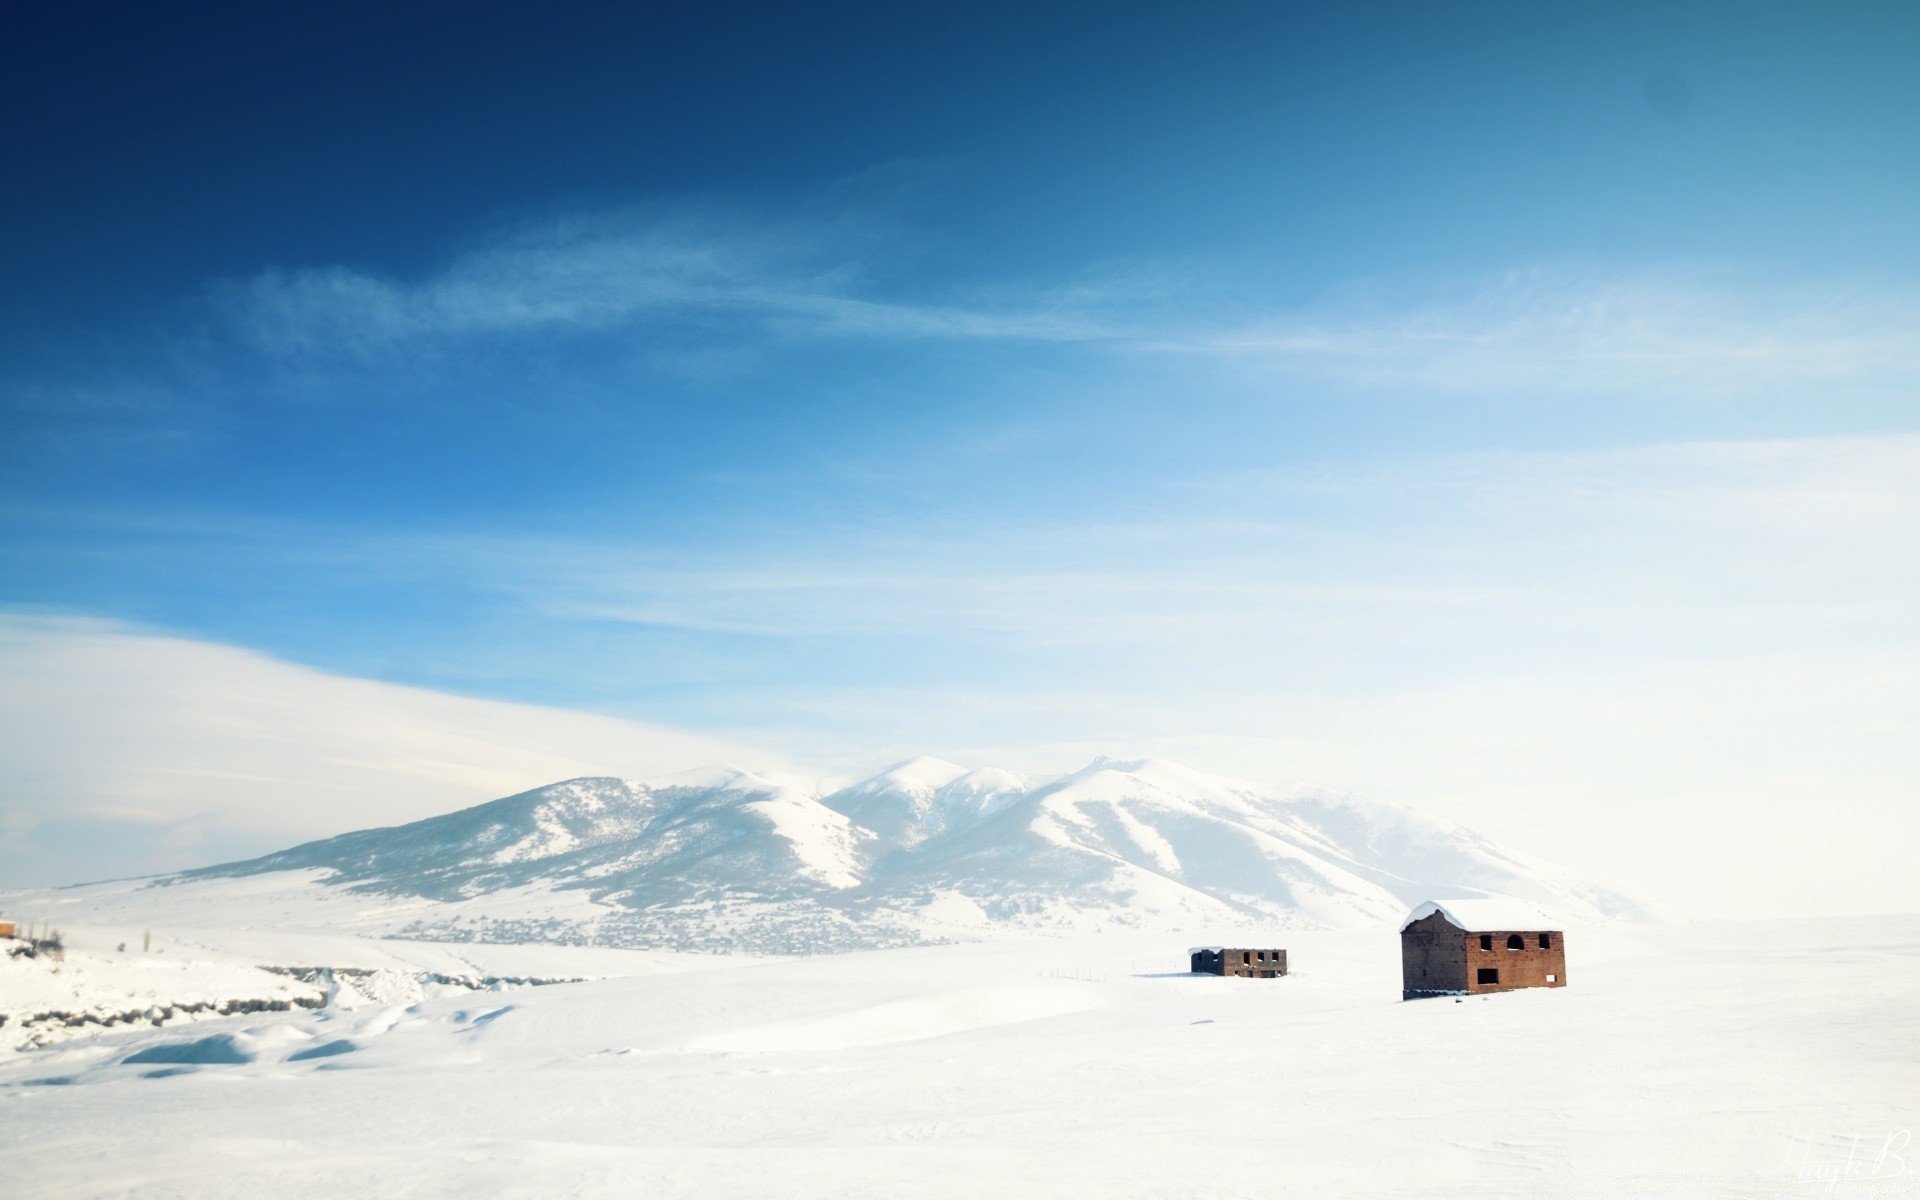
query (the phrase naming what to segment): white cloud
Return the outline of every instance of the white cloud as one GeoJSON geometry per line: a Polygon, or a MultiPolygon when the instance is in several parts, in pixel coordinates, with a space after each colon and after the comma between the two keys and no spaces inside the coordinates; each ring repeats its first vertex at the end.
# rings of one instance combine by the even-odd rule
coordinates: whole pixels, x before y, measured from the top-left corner
{"type": "Polygon", "coordinates": [[[1330,302],[1305,311],[1251,315],[1239,323],[1165,339],[1165,349],[1237,361],[1257,370],[1316,373],[1365,387],[1402,389],[1442,398],[1475,393],[1598,396],[1645,401],[1649,390],[1697,405],[1745,395],[1793,392],[1801,398],[1862,392],[1907,398],[1920,379],[1920,299],[1909,289],[1840,281],[1783,288],[1705,272],[1587,272],[1536,268],[1410,304],[1405,295],[1377,296],[1368,303],[1330,302]]]}
{"type": "Polygon", "coordinates": [[[424,278],[407,281],[342,266],[270,271],[218,289],[229,310],[262,345],[282,353],[339,348],[362,353],[416,341],[514,333],[545,334],[613,329],[664,320],[681,322],[747,321],[759,336],[791,334],[845,337],[1084,340],[1114,336],[1093,314],[1086,288],[1057,299],[1029,296],[1020,304],[985,307],[878,299],[839,229],[704,218],[626,215],[561,221],[521,229],[471,248],[424,278]]]}
{"type": "Polygon", "coordinates": [[[137,632],[103,622],[0,617],[0,622],[0,828],[0,875],[18,885],[182,868],[364,827],[402,823],[581,774],[654,775],[722,761],[779,766],[768,755],[719,739],[579,712],[489,701],[323,673],[236,648],[137,632]]]}
{"type": "Polygon", "coordinates": [[[528,226],[484,240],[419,278],[406,280],[343,266],[267,272],[220,288],[229,312],[263,345],[282,354],[334,349],[362,353],[431,341],[505,334],[551,335],[668,323],[740,343],[802,337],[1102,342],[1117,350],[1183,356],[1231,371],[1325,379],[1360,388],[1435,399],[1477,394],[1594,397],[1641,403],[1657,395],[1699,406],[1754,395],[1905,397],[1920,381],[1920,300],[1910,289],[1856,280],[1813,281],[1789,287],[1707,270],[1594,271],[1548,265],[1426,291],[1381,282],[1284,309],[1248,295],[1225,294],[1199,270],[1143,265],[1045,286],[1010,287],[937,297],[892,295],[869,260],[885,262],[884,239],[855,228],[858,222],[778,223],[704,211],[697,215],[613,213],[528,226]]]}

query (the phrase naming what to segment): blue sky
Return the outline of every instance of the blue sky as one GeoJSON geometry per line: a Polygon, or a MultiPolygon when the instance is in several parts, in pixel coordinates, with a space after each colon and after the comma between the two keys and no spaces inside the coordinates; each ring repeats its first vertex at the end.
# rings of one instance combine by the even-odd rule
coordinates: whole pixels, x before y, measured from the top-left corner
{"type": "MultiPolygon", "coordinates": [[[[0,603],[24,639],[102,630],[245,650],[338,676],[644,721],[838,771],[921,750],[1060,768],[1082,751],[1161,752],[1221,771],[1311,778],[1441,810],[1562,857],[1622,822],[1618,854],[1681,807],[1707,832],[1725,805],[1853,797],[1860,823],[1885,820],[1920,783],[1912,735],[1920,357],[1920,14],[1911,5],[1215,5],[336,7],[316,16],[243,7],[24,15],[0,52],[0,152],[12,232],[0,254],[0,603]]],[[[85,803],[48,768],[11,780],[13,844],[25,863],[85,803]]],[[[1891,887],[1865,889],[1855,907],[1920,901],[1891,887]]]]}

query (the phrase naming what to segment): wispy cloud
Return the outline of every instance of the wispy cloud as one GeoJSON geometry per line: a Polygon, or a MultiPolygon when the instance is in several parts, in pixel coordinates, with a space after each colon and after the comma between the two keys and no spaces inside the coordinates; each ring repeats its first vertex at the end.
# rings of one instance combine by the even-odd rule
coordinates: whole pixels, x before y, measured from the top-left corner
{"type": "Polygon", "coordinates": [[[1920,297],[1905,289],[1841,282],[1769,286],[1722,273],[1665,271],[1613,272],[1535,269],[1421,299],[1376,295],[1368,303],[1340,302],[1312,311],[1255,315],[1239,324],[1155,343],[1171,351],[1236,360],[1256,369],[1318,372],[1359,386],[1400,388],[1441,396],[1482,393],[1672,396],[1716,400],[1745,393],[1813,389],[1907,391],[1920,384],[1920,297]]]}
{"type": "Polygon", "coordinates": [[[875,236],[853,236],[845,226],[699,214],[620,213],[547,222],[486,239],[422,276],[406,279],[343,266],[270,271],[216,288],[222,307],[256,344],[280,355],[342,350],[360,354],[482,337],[596,334],[671,326],[727,341],[814,339],[931,339],[1105,344],[1117,352],[1176,355],[1224,369],[1329,379],[1347,386],[1440,398],[1479,393],[1711,400],[1788,388],[1891,392],[1920,386],[1920,298],[1908,289],[1848,280],[1771,284],[1727,271],[1530,269],[1427,288],[1362,284],[1302,305],[1279,307],[1243,287],[1230,291],[1194,264],[1141,265],[1048,284],[940,291],[890,278],[875,236]]]}
{"type": "MultiPolygon", "coordinates": [[[[825,345],[837,369],[924,391],[942,347],[970,347],[964,387],[996,388],[1010,365],[1069,353],[1074,389],[1162,387],[1170,403],[1255,404],[1268,395],[1374,396],[1396,404],[1448,405],[1464,398],[1594,405],[1685,403],[1697,409],[1760,399],[1808,412],[1833,403],[1905,404],[1920,387],[1920,293],[1891,283],[1839,279],[1779,283],[1729,270],[1534,268],[1428,284],[1362,280],[1316,298],[1280,303],[1216,263],[1130,261],[1044,279],[983,280],[960,270],[928,270],[911,229],[858,208],[818,217],[772,216],[708,202],[576,215],[495,230],[424,270],[406,274],[344,264],[281,268],[213,283],[190,328],[128,334],[98,355],[73,356],[58,378],[0,378],[0,407],[37,439],[190,444],[230,413],[285,399],[375,405],[384,397],[507,396],[506,403],[630,393],[636,377],[695,387],[754,376],[798,399],[818,380],[825,345]]],[[[1052,397],[1034,395],[1026,416],[1043,416],[1052,397]]]]}
{"type": "Polygon", "coordinates": [[[1063,340],[1091,340],[1116,336],[1117,331],[1093,312],[1097,298],[1081,286],[1052,299],[1030,295],[1022,305],[994,307],[881,298],[876,283],[838,228],[720,219],[711,216],[647,217],[630,214],[560,221],[514,231],[469,250],[423,278],[408,281],[345,267],[270,271],[217,289],[222,302],[262,345],[285,353],[337,347],[365,351],[420,340],[521,333],[598,332],[660,322],[746,321],[774,336],[1063,340]]]}

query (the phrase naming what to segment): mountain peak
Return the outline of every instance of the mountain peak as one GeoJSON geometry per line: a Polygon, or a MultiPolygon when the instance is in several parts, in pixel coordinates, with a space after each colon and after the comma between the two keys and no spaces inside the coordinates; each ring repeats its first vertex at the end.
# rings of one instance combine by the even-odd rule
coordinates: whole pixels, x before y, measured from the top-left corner
{"type": "Polygon", "coordinates": [[[921,755],[902,762],[874,776],[838,790],[822,798],[822,804],[872,832],[891,845],[910,848],[942,830],[946,820],[936,800],[942,789],[967,775],[966,769],[941,759],[921,755]]]}
{"type": "Polygon", "coordinates": [[[711,789],[737,791],[783,791],[796,786],[797,781],[778,772],[756,772],[730,764],[717,764],[650,778],[639,782],[639,786],[652,790],[671,789],[711,789]]]}
{"type": "Polygon", "coordinates": [[[889,786],[917,790],[936,791],[968,773],[967,769],[951,762],[923,754],[896,764],[877,775],[854,786],[889,786]]]}
{"type": "Polygon", "coordinates": [[[585,931],[608,944],[705,946],[788,952],[982,936],[996,929],[1054,930],[1112,924],[1198,931],[1257,923],[1276,927],[1384,925],[1421,900],[1478,892],[1512,895],[1575,921],[1635,914],[1638,904],[1459,827],[1401,808],[1304,791],[1280,792],[1216,778],[1164,760],[1099,758],[1071,775],[1031,777],[919,756],[822,797],[813,785],[779,773],[720,766],[639,782],[605,778],[574,779],[399,828],[358,831],[258,859],[170,877],[168,889],[278,873],[283,886],[389,896],[405,936],[493,940],[569,940],[585,931]]]}

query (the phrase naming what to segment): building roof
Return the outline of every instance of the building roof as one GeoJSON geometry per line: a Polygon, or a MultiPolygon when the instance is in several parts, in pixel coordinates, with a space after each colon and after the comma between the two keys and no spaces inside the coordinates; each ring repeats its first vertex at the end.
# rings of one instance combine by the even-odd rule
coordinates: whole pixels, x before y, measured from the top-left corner
{"type": "Polygon", "coordinates": [[[1466,932],[1509,932],[1554,930],[1558,926],[1528,903],[1508,897],[1489,896],[1425,902],[1413,909],[1402,923],[1402,929],[1437,912],[1452,924],[1466,932]]]}

